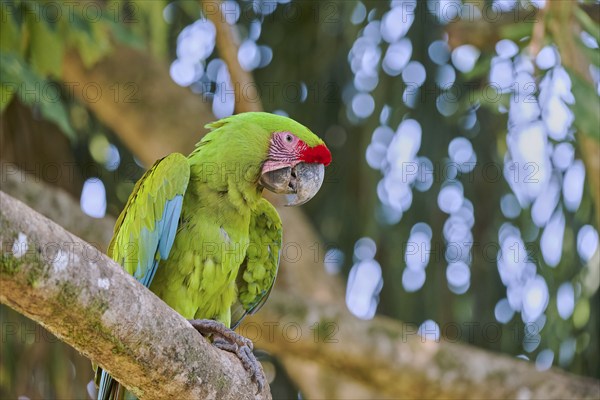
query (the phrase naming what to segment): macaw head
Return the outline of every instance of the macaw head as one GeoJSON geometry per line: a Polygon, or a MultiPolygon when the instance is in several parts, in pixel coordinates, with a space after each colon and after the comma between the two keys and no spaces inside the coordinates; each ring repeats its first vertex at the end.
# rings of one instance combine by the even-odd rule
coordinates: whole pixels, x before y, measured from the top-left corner
{"type": "Polygon", "coordinates": [[[331,163],[331,153],[323,141],[306,127],[289,118],[273,114],[261,112],[249,112],[236,115],[217,122],[208,126],[214,129],[222,124],[226,124],[237,128],[238,132],[244,131],[247,140],[259,144],[262,150],[260,153],[261,163],[258,180],[260,186],[278,194],[289,194],[291,198],[287,206],[301,205],[310,200],[319,191],[324,179],[324,168],[331,163]],[[256,135],[259,130],[261,134],[256,135]]]}
{"type": "Polygon", "coordinates": [[[270,137],[267,157],[262,166],[260,178],[261,185],[275,193],[283,193],[292,195],[288,206],[301,205],[310,200],[318,191],[323,183],[324,175],[324,167],[331,163],[331,153],[322,140],[305,127],[288,118],[272,115],[274,125],[269,127],[272,132],[270,137]]]}

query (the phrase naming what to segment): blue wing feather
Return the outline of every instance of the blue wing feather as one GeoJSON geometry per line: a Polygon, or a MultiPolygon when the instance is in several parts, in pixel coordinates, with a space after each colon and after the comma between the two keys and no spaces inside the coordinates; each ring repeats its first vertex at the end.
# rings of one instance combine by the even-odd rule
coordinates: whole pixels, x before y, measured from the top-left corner
{"type": "Polygon", "coordinates": [[[139,281],[147,287],[149,287],[153,279],[159,264],[159,259],[166,260],[169,254],[174,242],[183,203],[183,195],[178,195],[166,202],[161,219],[155,223],[155,228],[153,231],[143,228],[140,235],[140,241],[147,250],[155,249],[155,252],[149,251],[144,254],[144,259],[140,259],[134,276],[139,281]]]}
{"type": "Polygon", "coordinates": [[[98,391],[98,395],[97,399],[100,400],[108,399],[109,397],[111,385],[113,380],[111,376],[103,370],[102,372],[101,379],[99,385],[98,391]]]}
{"type": "Polygon", "coordinates": [[[163,231],[159,243],[159,250],[161,257],[163,260],[167,258],[173,245],[177,229],[179,224],[178,223],[183,203],[183,195],[178,195],[173,199],[168,201],[163,212],[163,220],[165,220],[162,231],[163,231]]]}

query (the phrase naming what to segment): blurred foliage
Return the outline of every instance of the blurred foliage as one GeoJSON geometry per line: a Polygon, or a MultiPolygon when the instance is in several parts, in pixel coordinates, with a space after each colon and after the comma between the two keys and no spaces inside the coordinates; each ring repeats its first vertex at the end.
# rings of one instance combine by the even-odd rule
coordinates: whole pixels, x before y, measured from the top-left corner
{"type": "MultiPolygon", "coordinates": [[[[353,74],[348,65],[348,52],[368,21],[379,19],[389,8],[389,2],[371,0],[363,2],[368,14],[365,23],[349,24],[358,1],[323,2],[303,1],[280,5],[272,15],[262,17],[261,42],[274,50],[271,64],[254,72],[266,111],[282,110],[320,134],[332,149],[334,162],[319,195],[304,208],[327,245],[318,251],[321,257],[327,248],[340,248],[345,256],[342,272],[347,275],[351,269],[354,244],[360,237],[371,237],[377,245],[377,261],[382,265],[383,281],[378,313],[418,325],[431,318],[444,328],[457,324],[463,333],[458,340],[511,355],[526,354],[533,359],[541,350],[550,348],[558,355],[564,342],[574,342],[576,350],[572,361],[559,364],[567,371],[600,378],[598,335],[600,330],[598,293],[581,293],[582,265],[576,250],[576,232],[595,216],[591,194],[587,190],[577,213],[567,215],[562,258],[556,269],[545,265],[539,250],[539,229],[532,223],[530,209],[523,210],[513,222],[526,235],[539,271],[548,284],[551,298],[543,319],[532,334],[516,313],[508,323],[499,325],[494,316],[494,306],[507,294],[498,274],[495,250],[485,255],[480,248],[473,252],[470,289],[460,296],[451,292],[446,283],[443,228],[447,216],[437,207],[436,196],[444,182],[437,178],[428,192],[414,192],[412,206],[399,223],[387,223],[377,196],[377,186],[381,174],[368,166],[364,155],[374,129],[380,125],[377,112],[362,121],[351,117],[347,111],[347,97],[352,94],[353,74]],[[402,286],[405,252],[411,226],[426,221],[433,231],[431,256],[423,289],[409,294],[402,286]],[[561,283],[571,281],[579,292],[573,316],[565,320],[558,315],[555,292],[561,283]],[[286,98],[283,86],[303,82],[309,92],[305,100],[286,98]],[[540,344],[530,353],[523,350],[524,340],[540,340],[540,344]],[[491,340],[492,331],[484,332],[485,326],[499,327],[498,339],[491,340]],[[279,90],[268,90],[278,83],[279,90]]],[[[169,3],[169,24],[164,21],[166,1],[65,1],[2,1],[0,37],[1,111],[15,98],[56,124],[70,138],[84,177],[100,176],[107,190],[107,214],[118,215],[143,167],[115,135],[75,98],[70,97],[61,79],[61,68],[66,52],[76,51],[88,67],[110,54],[115,41],[146,50],[167,63],[176,58],[177,34],[201,15],[201,7],[197,1],[176,1],[169,3]],[[82,17],[85,6],[103,10],[96,18],[82,17]],[[109,152],[117,150],[120,162],[110,166],[109,152]],[[56,18],[57,12],[74,18],[56,18]]],[[[408,109],[401,96],[407,86],[398,78],[382,74],[373,95],[379,111],[384,103],[391,109],[387,123],[394,127],[409,116],[421,122],[424,139],[419,154],[439,163],[438,169],[448,164],[448,143],[458,135],[469,138],[478,157],[474,182],[462,177],[466,197],[474,204],[475,222],[471,233],[477,243],[497,243],[498,228],[506,221],[499,209],[501,197],[511,190],[502,177],[496,180],[482,179],[481,165],[503,166],[506,150],[508,95],[501,95],[498,101],[489,102],[484,92],[494,52],[492,42],[469,73],[458,73],[453,90],[458,93],[459,108],[452,116],[444,117],[436,109],[435,99],[423,91],[415,109],[408,109]],[[463,120],[467,113],[477,113],[476,125],[466,126],[463,120]]],[[[25,395],[31,398],[83,398],[92,373],[89,362],[40,327],[2,306],[2,350],[0,362],[0,398],[25,395]]],[[[428,56],[427,48],[453,26],[440,23],[427,9],[425,2],[418,2],[416,21],[408,33],[413,49],[412,59],[423,63],[429,83],[438,68],[428,56]]],[[[598,138],[599,114],[595,101],[580,101],[573,107],[576,128],[598,138]]],[[[499,29],[500,38],[509,38],[525,48],[534,26],[528,21],[514,20],[499,29]]],[[[596,98],[595,88],[571,72],[574,96],[578,99],[596,98]]],[[[251,21],[261,17],[251,9],[251,2],[239,1],[245,15],[238,23],[242,39],[249,35],[251,21]]],[[[279,367],[277,384],[273,386],[274,397],[290,397],[290,383],[279,367]]],[[[599,40],[597,23],[578,8],[577,21],[599,40]]],[[[598,66],[598,51],[588,56],[598,66]]]]}
{"type": "Polygon", "coordinates": [[[75,350],[66,345],[53,335],[34,322],[25,318],[8,307],[2,306],[0,310],[0,319],[2,323],[2,344],[0,362],[0,398],[7,399],[23,395],[29,398],[83,399],[87,397],[86,385],[93,377],[90,362],[75,350]]]}
{"type": "Polygon", "coordinates": [[[4,109],[14,95],[18,95],[20,100],[26,104],[40,107],[43,116],[54,122],[70,137],[74,140],[75,134],[69,122],[64,104],[60,101],[59,84],[52,85],[50,80],[60,78],[65,51],[71,47],[75,48],[89,67],[109,51],[109,41],[107,33],[108,24],[92,23],[75,10],[60,2],[50,1],[35,2],[31,1],[3,1],[0,10],[0,17],[2,21],[0,48],[2,52],[2,91],[0,95],[0,111],[4,109]],[[66,14],[70,18],[62,18],[66,14]]]}

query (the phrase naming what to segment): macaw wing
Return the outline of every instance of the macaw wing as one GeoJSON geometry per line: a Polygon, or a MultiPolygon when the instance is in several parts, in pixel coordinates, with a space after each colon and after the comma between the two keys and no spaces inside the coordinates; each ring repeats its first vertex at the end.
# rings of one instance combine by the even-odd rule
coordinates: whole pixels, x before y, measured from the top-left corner
{"type": "Polygon", "coordinates": [[[186,157],[178,153],[173,153],[155,163],[143,176],[137,183],[115,225],[114,234],[108,249],[108,255],[120,264],[129,273],[148,288],[156,272],[160,259],[166,259],[172,247],[179,222],[183,201],[183,197],[188,185],[190,174],[190,167],[186,157]]]}
{"type": "Polygon", "coordinates": [[[236,281],[238,289],[238,298],[231,311],[231,328],[235,329],[246,315],[256,313],[267,300],[275,281],[278,269],[282,244],[282,226],[280,218],[276,210],[267,200],[263,199],[251,217],[249,233],[250,241],[243,264],[240,268],[236,281]]]}
{"type": "MultiPolygon", "coordinates": [[[[158,267],[160,260],[167,258],[173,245],[179,222],[184,196],[190,177],[190,167],[186,157],[178,153],[173,153],[155,163],[136,184],[122,212],[116,222],[113,235],[107,254],[145,286],[149,287],[158,267]]],[[[96,381],[98,385],[98,399],[123,398],[123,390],[106,371],[98,368],[96,372],[96,381]]]]}

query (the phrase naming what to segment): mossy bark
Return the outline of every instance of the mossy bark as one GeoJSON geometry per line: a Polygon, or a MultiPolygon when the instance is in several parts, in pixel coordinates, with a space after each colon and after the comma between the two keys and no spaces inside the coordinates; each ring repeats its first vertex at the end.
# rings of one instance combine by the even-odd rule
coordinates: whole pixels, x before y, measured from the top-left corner
{"type": "Polygon", "coordinates": [[[12,197],[0,191],[0,241],[2,245],[2,257],[0,261],[0,301],[39,323],[58,337],[101,366],[141,398],[199,398],[240,399],[271,398],[268,388],[259,395],[255,394],[257,388],[237,358],[215,348],[193,329],[189,323],[101,252],[93,253],[85,250],[89,245],[12,197]]]}
{"type": "Polygon", "coordinates": [[[307,398],[319,398],[327,390],[328,397],[335,398],[405,398],[450,398],[459,399],[504,398],[553,399],[597,399],[600,395],[600,382],[594,379],[573,375],[557,369],[538,371],[533,363],[469,346],[444,337],[437,341],[427,340],[418,335],[416,327],[383,317],[376,317],[369,321],[359,320],[345,310],[332,304],[317,302],[274,290],[268,306],[242,324],[240,332],[254,338],[254,345],[282,358],[293,359],[301,365],[320,365],[320,371],[331,371],[326,376],[312,377],[313,385],[302,385],[307,398]],[[349,387],[339,384],[345,381],[352,383],[349,387]],[[286,310],[296,310],[292,314],[286,310]]]}

